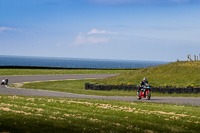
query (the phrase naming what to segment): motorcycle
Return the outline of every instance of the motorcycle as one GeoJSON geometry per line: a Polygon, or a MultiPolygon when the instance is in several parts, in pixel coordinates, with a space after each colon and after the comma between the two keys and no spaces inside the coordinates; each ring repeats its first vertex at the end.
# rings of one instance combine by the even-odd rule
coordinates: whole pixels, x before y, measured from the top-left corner
{"type": "Polygon", "coordinates": [[[6,85],[6,81],[4,80],[2,80],[1,85],[6,85]]]}
{"type": "Polygon", "coordinates": [[[7,78],[2,80],[1,85],[8,85],[8,79],[7,78]]]}
{"type": "Polygon", "coordinates": [[[150,100],[151,96],[151,89],[150,85],[146,84],[147,85],[141,86],[143,87],[137,86],[140,87],[138,92],[137,93],[137,99],[140,100],[142,98],[147,98],[145,99],[150,100]]]}

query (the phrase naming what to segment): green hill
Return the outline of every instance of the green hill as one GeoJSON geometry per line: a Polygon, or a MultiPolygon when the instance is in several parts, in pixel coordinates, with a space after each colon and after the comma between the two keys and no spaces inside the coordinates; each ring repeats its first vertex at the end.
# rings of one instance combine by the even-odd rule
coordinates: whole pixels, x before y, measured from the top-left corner
{"type": "Polygon", "coordinates": [[[117,76],[105,79],[100,80],[99,79],[98,84],[132,84],[136,85],[140,83],[143,78],[146,77],[151,85],[156,86],[174,86],[179,87],[196,86],[200,86],[200,62],[174,62],[172,63],[171,63],[154,67],[147,68],[136,70],[130,71],[117,76]]]}

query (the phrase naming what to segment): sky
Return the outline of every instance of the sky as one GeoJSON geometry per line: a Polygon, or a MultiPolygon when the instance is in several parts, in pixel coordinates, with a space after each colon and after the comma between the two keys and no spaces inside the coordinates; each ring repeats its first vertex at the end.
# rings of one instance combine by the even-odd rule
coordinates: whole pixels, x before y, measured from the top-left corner
{"type": "Polygon", "coordinates": [[[0,0],[0,55],[36,56],[49,57],[85,58],[100,59],[140,60],[157,61],[167,61],[186,60],[188,54],[195,55],[193,54],[199,55],[200,51],[200,0],[0,0]]]}

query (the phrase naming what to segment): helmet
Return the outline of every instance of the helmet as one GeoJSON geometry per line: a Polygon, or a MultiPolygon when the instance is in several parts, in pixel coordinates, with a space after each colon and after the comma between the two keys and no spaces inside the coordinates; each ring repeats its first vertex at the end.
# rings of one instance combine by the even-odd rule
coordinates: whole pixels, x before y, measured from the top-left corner
{"type": "Polygon", "coordinates": [[[147,81],[147,79],[145,78],[143,78],[143,81],[147,81]]]}

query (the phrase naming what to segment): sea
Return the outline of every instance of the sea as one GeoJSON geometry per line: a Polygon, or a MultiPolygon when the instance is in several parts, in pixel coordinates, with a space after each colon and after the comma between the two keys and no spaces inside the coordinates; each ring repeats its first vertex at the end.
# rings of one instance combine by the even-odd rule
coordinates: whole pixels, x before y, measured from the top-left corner
{"type": "Polygon", "coordinates": [[[14,56],[4,55],[0,55],[0,66],[23,66],[42,67],[54,67],[63,68],[82,69],[80,68],[89,69],[114,69],[133,68],[143,68],[156,66],[169,63],[170,62],[158,61],[148,61],[128,60],[119,60],[101,59],[97,59],[77,58],[73,58],[53,57],[45,57],[25,56],[14,56]]]}

